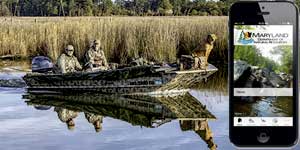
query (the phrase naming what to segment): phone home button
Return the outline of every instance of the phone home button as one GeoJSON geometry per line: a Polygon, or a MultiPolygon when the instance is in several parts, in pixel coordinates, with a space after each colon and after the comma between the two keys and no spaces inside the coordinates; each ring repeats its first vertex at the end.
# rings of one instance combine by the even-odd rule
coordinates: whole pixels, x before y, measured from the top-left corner
{"type": "Polygon", "coordinates": [[[257,138],[258,142],[263,143],[267,143],[269,141],[270,137],[267,133],[268,132],[261,131],[263,132],[259,132],[257,138]]]}

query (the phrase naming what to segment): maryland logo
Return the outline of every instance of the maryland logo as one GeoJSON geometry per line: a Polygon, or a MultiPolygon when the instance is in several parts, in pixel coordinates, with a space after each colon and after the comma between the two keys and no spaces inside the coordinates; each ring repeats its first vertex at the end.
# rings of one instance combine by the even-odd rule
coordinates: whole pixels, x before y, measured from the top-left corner
{"type": "Polygon", "coordinates": [[[244,44],[250,44],[254,42],[254,40],[252,38],[253,33],[251,32],[246,32],[242,31],[240,34],[238,41],[239,43],[244,44]]]}

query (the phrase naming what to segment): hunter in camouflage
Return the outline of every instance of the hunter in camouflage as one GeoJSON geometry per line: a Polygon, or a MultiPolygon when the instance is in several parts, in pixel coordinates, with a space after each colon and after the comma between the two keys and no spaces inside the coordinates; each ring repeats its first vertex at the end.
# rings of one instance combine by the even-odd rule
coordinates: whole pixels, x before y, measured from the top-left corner
{"type": "Polygon", "coordinates": [[[101,123],[102,125],[103,116],[94,114],[93,113],[89,113],[85,112],[85,116],[89,123],[93,124],[94,127],[96,132],[100,132],[102,130],[102,126],[101,123]]]}
{"type": "Polygon", "coordinates": [[[105,56],[104,52],[101,46],[100,40],[94,40],[90,48],[86,53],[85,56],[85,62],[86,60],[85,66],[89,67],[88,68],[87,71],[100,70],[108,70],[109,68],[106,57],[105,56]]]}
{"type": "Polygon", "coordinates": [[[74,47],[72,45],[68,45],[65,50],[65,52],[60,55],[57,61],[57,66],[60,73],[67,73],[71,72],[80,71],[82,70],[82,68],[77,58],[73,55],[74,53],[74,47]]]}
{"type": "Polygon", "coordinates": [[[181,120],[179,121],[181,130],[184,131],[192,130],[197,134],[205,141],[207,145],[210,150],[217,150],[217,146],[214,141],[213,138],[213,134],[211,130],[208,125],[208,121],[207,119],[205,120],[181,120]]]}
{"type": "Polygon", "coordinates": [[[194,57],[194,69],[206,69],[208,65],[208,63],[207,61],[211,51],[212,51],[213,47],[214,47],[214,43],[217,38],[218,37],[214,34],[209,34],[204,42],[204,44],[201,44],[195,48],[192,52],[192,56],[194,57]]]}
{"type": "Polygon", "coordinates": [[[73,130],[75,126],[75,123],[73,119],[77,117],[78,116],[78,112],[77,112],[63,108],[57,107],[55,107],[54,111],[56,111],[58,115],[58,118],[64,123],[66,123],[69,130],[73,130]]]}

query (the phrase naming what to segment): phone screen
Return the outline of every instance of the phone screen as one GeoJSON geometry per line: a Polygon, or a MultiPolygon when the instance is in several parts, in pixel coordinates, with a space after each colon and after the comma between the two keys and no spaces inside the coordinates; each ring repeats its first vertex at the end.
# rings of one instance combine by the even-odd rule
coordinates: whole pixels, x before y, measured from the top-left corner
{"type": "Polygon", "coordinates": [[[234,48],[233,57],[234,61],[233,66],[234,73],[233,88],[233,126],[293,126],[293,63],[298,63],[293,61],[293,26],[288,22],[284,22],[281,24],[274,25],[268,24],[248,25],[241,23],[235,23],[233,36],[234,40],[234,48]]]}

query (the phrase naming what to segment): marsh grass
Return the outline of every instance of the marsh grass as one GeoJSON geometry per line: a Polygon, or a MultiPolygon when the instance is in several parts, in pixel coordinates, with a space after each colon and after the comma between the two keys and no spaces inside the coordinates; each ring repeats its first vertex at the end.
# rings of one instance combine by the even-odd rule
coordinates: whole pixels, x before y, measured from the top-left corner
{"type": "Polygon", "coordinates": [[[227,17],[208,17],[71,17],[67,18],[59,17],[50,18],[44,17],[32,17],[0,18],[0,56],[9,54],[16,55],[21,55],[27,57],[32,57],[38,55],[46,55],[50,57],[55,61],[67,44],[72,44],[75,48],[75,53],[81,60],[91,41],[95,39],[101,39],[102,46],[109,61],[119,63],[127,63],[133,57],[141,56],[147,58],[152,61],[163,62],[161,61],[175,62],[178,55],[185,54],[189,54],[192,49],[196,47],[199,42],[204,40],[208,34],[215,33],[218,37],[214,50],[211,54],[210,61],[221,61],[222,63],[227,61],[227,45],[226,41],[227,33],[227,17]]]}

